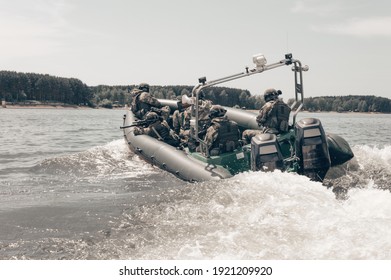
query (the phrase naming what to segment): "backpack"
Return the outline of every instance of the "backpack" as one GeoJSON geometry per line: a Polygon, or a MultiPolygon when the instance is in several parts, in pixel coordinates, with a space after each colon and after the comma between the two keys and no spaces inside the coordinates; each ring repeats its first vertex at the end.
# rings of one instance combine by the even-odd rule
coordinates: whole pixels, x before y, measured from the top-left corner
{"type": "Polygon", "coordinates": [[[140,95],[144,92],[140,90],[137,90],[135,93],[135,94],[132,99],[131,105],[131,109],[134,114],[135,114],[140,110],[139,105],[139,101],[140,95]]]}
{"type": "Polygon", "coordinates": [[[289,117],[291,110],[291,109],[287,104],[282,101],[278,100],[277,100],[273,102],[270,112],[268,112],[268,116],[266,122],[264,123],[264,127],[265,127],[278,130],[278,132],[287,132],[289,129],[289,117]]]}
{"type": "Polygon", "coordinates": [[[237,123],[224,118],[222,119],[218,118],[214,120],[213,121],[213,122],[219,124],[217,125],[218,129],[218,135],[216,140],[212,147],[218,147],[221,153],[227,152],[231,152],[240,146],[240,142],[239,141],[241,137],[240,134],[237,123]]]}

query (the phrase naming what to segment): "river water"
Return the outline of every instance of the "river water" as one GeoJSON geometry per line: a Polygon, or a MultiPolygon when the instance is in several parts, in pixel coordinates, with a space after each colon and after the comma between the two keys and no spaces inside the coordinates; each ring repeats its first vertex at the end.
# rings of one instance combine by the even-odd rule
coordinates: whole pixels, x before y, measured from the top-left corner
{"type": "Polygon", "coordinates": [[[0,109],[0,259],[179,259],[269,259],[284,260],[355,259],[391,259],[391,116],[378,114],[300,113],[298,119],[310,116],[320,118],[326,131],[342,135],[351,145],[356,157],[343,169],[331,170],[324,185],[297,174],[248,172],[220,182],[186,183],[165,172],[146,163],[127,149],[120,128],[124,110],[24,109],[0,109]],[[332,191],[339,188],[348,190],[341,199],[332,191]]]}

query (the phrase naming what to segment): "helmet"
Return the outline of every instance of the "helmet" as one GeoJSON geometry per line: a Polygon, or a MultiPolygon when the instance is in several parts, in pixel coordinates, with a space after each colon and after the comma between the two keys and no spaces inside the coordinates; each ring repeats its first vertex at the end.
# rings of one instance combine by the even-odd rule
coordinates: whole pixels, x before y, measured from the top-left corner
{"type": "Polygon", "coordinates": [[[277,99],[279,97],[277,96],[283,93],[279,90],[277,90],[273,88],[268,88],[270,89],[266,89],[264,93],[264,98],[265,102],[266,102],[277,99]]]}
{"type": "Polygon", "coordinates": [[[222,107],[223,106],[217,105],[213,105],[210,110],[209,113],[209,117],[211,118],[220,117],[224,116],[227,111],[227,110],[222,107]]]}
{"type": "Polygon", "coordinates": [[[146,92],[149,92],[149,84],[145,83],[141,83],[138,87],[138,89],[146,92]]]}
{"type": "Polygon", "coordinates": [[[157,113],[153,112],[148,112],[145,116],[145,120],[151,121],[156,120],[156,121],[159,120],[159,117],[157,113]]]}

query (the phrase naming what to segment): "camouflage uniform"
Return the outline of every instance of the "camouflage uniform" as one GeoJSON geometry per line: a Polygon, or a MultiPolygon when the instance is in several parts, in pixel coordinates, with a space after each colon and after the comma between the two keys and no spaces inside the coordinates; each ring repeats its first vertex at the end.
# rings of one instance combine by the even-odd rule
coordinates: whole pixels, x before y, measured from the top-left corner
{"type": "Polygon", "coordinates": [[[131,109],[132,111],[139,120],[144,119],[144,116],[150,111],[152,107],[158,108],[162,108],[161,104],[155,97],[151,96],[149,92],[142,90],[138,89],[134,89],[131,94],[132,98],[131,109]]]}
{"type": "MultiPolygon", "coordinates": [[[[183,142],[189,149],[192,152],[196,151],[198,145],[198,141],[191,137],[191,130],[190,121],[193,113],[194,118],[195,116],[195,110],[191,107],[187,107],[185,110],[181,111],[178,110],[174,112],[173,117],[173,127],[175,132],[178,133],[183,142]]],[[[199,102],[199,119],[198,123],[199,129],[199,133],[198,137],[203,138],[206,132],[206,128],[210,126],[209,112],[212,106],[212,102],[208,100],[204,100],[200,99],[199,102]]]]}
{"type": "Polygon", "coordinates": [[[209,100],[199,100],[199,113],[198,117],[199,121],[199,127],[203,127],[204,125],[208,125],[210,122],[209,114],[212,107],[212,102],[209,100]]]}
{"type": "Polygon", "coordinates": [[[250,144],[251,142],[252,137],[256,136],[257,135],[262,133],[262,131],[260,130],[250,129],[246,129],[248,130],[244,130],[242,134],[242,141],[244,145],[250,144]]]}
{"type": "Polygon", "coordinates": [[[289,115],[291,110],[289,106],[282,101],[278,99],[267,102],[260,110],[256,120],[259,126],[263,128],[263,132],[280,133],[287,132],[289,128],[289,115]]]}
{"type": "Polygon", "coordinates": [[[146,128],[140,127],[135,127],[134,129],[134,133],[135,135],[139,135],[144,134],[162,141],[173,146],[179,146],[180,143],[179,138],[175,133],[169,126],[167,122],[166,121],[159,118],[156,113],[151,112],[146,115],[147,120],[149,115],[154,114],[156,115],[155,120],[157,120],[150,124],[146,128]]]}
{"type": "Polygon", "coordinates": [[[276,90],[272,88],[265,90],[264,97],[266,103],[260,110],[256,120],[259,126],[263,128],[263,132],[274,133],[278,134],[279,133],[287,132],[289,129],[289,115],[291,110],[289,106],[282,101],[283,100],[278,99],[278,95],[282,94],[281,90],[276,90]]]}
{"type": "Polygon", "coordinates": [[[173,119],[173,127],[174,131],[178,134],[182,132],[180,131],[185,131],[190,129],[190,122],[191,116],[189,112],[187,110],[183,111],[175,110],[172,117],[173,119]]]}
{"type": "Polygon", "coordinates": [[[208,148],[210,156],[217,155],[221,153],[227,152],[231,152],[240,146],[240,141],[239,143],[240,136],[240,132],[236,123],[237,122],[230,121],[226,116],[213,118],[211,122],[211,126],[207,129],[204,141],[208,148]]]}
{"type": "Polygon", "coordinates": [[[166,121],[167,121],[170,115],[171,110],[169,106],[164,106],[160,108],[160,114],[162,118],[166,121]]]}

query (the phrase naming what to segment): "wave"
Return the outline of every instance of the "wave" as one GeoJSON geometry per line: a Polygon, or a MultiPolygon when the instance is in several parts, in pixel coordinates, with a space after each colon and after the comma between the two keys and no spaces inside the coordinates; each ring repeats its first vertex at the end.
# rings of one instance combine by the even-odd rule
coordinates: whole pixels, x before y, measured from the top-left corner
{"type": "MultiPolygon", "coordinates": [[[[332,190],[319,182],[310,181],[307,177],[292,173],[274,172],[246,172],[225,180],[192,184],[168,179],[166,185],[153,193],[142,192],[137,200],[125,200],[122,212],[101,229],[100,236],[80,240],[58,239],[46,239],[42,241],[55,249],[62,248],[59,257],[78,259],[92,258],[101,259],[273,259],[281,260],[292,259],[391,259],[391,237],[388,226],[391,221],[391,195],[383,180],[389,178],[391,147],[380,148],[365,146],[354,146],[355,161],[345,169],[346,174],[329,180],[348,189],[348,195],[345,200],[336,199],[332,190]]],[[[128,149],[121,139],[102,146],[98,146],[83,152],[43,161],[37,168],[42,172],[65,172],[65,175],[79,173],[89,177],[100,176],[116,176],[122,178],[151,174],[159,170],[145,164],[128,149]]],[[[150,184],[160,184],[157,180],[150,184]]]]}
{"type": "Polygon", "coordinates": [[[223,182],[213,182],[194,184],[179,189],[161,194],[161,200],[155,204],[135,206],[125,210],[120,221],[111,231],[111,236],[120,240],[117,253],[121,258],[134,259],[391,259],[391,237],[388,233],[388,225],[391,219],[391,194],[377,189],[356,189],[351,191],[349,199],[345,201],[336,200],[333,193],[321,184],[299,175],[276,172],[271,173],[249,172],[238,175],[223,182]]]}
{"type": "MultiPolygon", "coordinates": [[[[271,173],[251,172],[243,173],[222,182],[210,182],[187,184],[182,187],[163,190],[154,202],[131,203],[124,209],[122,214],[110,222],[110,228],[101,229],[100,236],[90,237],[86,236],[77,240],[51,238],[40,241],[55,254],[56,258],[84,259],[88,258],[101,259],[244,259],[309,260],[332,259],[391,259],[391,238],[388,225],[391,221],[391,195],[385,191],[371,188],[363,189],[352,189],[348,200],[336,200],[333,193],[320,183],[310,181],[307,177],[275,171],[271,173]]],[[[41,251],[40,244],[31,244],[41,251]]]]}
{"type": "Polygon", "coordinates": [[[363,145],[358,145],[353,147],[353,151],[356,156],[349,162],[342,166],[331,169],[325,180],[325,184],[334,189],[338,193],[342,193],[345,195],[351,188],[376,188],[391,191],[391,146],[386,146],[382,147],[363,145]]]}
{"type": "MultiPolygon", "coordinates": [[[[156,167],[146,163],[139,157],[130,151],[123,140],[119,139],[108,143],[102,146],[97,146],[82,152],[60,156],[44,160],[32,168],[32,172],[69,176],[73,177],[114,178],[130,178],[146,176],[148,177],[157,173],[165,173],[156,167]]],[[[324,185],[333,188],[336,192],[343,190],[344,193],[351,188],[363,188],[370,187],[391,190],[391,146],[386,146],[382,147],[363,145],[359,145],[352,147],[355,157],[346,164],[330,169],[325,179],[324,185]]]]}
{"type": "Polygon", "coordinates": [[[106,178],[129,178],[138,177],[146,174],[150,174],[156,172],[156,169],[143,161],[133,153],[129,151],[122,138],[108,143],[102,146],[97,146],[81,152],[52,158],[44,160],[32,168],[34,172],[75,177],[85,178],[87,177],[99,179],[106,178]]]}
{"type": "Polygon", "coordinates": [[[338,200],[329,187],[318,182],[314,182],[303,176],[276,171],[272,173],[246,172],[220,182],[208,182],[186,185],[182,188],[163,192],[159,201],[152,205],[135,206],[125,210],[119,223],[112,229],[113,235],[127,237],[120,243],[127,251],[118,250],[117,254],[122,258],[145,259],[391,259],[391,237],[388,233],[388,225],[391,221],[390,169],[391,147],[384,147],[354,146],[355,160],[344,170],[345,174],[333,179],[335,184],[349,190],[345,200],[338,200]]]}

